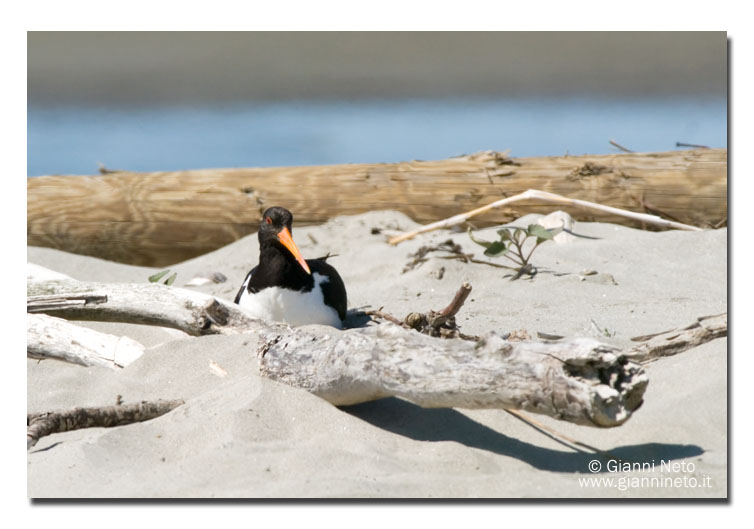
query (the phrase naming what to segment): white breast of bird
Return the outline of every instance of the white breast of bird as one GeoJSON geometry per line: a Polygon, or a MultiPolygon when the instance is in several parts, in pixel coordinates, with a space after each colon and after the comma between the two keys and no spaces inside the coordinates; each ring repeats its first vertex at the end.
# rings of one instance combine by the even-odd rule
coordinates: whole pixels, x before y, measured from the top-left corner
{"type": "Polygon", "coordinates": [[[239,305],[254,317],[267,321],[282,322],[287,323],[292,326],[298,326],[312,324],[319,324],[342,328],[342,323],[335,309],[325,304],[324,298],[320,285],[330,280],[326,277],[314,271],[312,276],[314,280],[314,286],[310,292],[294,291],[278,287],[268,287],[256,293],[246,292],[239,301],[239,305]]]}

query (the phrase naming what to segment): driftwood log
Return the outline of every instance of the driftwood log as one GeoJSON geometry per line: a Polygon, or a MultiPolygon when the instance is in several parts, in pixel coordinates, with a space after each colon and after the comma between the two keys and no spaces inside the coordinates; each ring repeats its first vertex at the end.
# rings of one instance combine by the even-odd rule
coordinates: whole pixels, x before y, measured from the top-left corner
{"type": "Polygon", "coordinates": [[[27,313],[42,313],[71,320],[106,321],[152,325],[177,329],[194,336],[243,332],[260,326],[260,322],[250,317],[236,305],[230,302],[197,292],[153,283],[103,283],[81,282],[71,279],[27,282],[27,313]]]}
{"type": "MultiPolygon", "coordinates": [[[[257,230],[262,210],[271,205],[281,205],[294,212],[297,226],[323,222],[334,216],[384,209],[399,210],[421,224],[435,222],[532,188],[628,210],[648,213],[679,222],[704,227],[721,225],[727,218],[727,149],[699,149],[645,154],[626,153],[594,156],[563,156],[514,159],[493,151],[438,161],[415,161],[392,164],[363,164],[305,167],[222,169],[148,173],[121,172],[100,176],[46,176],[27,179],[27,245],[44,246],[131,264],[165,266],[211,251],[257,230]]],[[[527,213],[546,213],[563,208],[577,220],[595,220],[641,226],[638,221],[578,208],[523,201],[484,213],[473,221],[480,226],[509,222],[527,213]]]]}
{"type": "Polygon", "coordinates": [[[152,402],[143,401],[136,404],[120,405],[105,407],[83,408],[31,414],[27,415],[27,450],[36,444],[38,440],[47,435],[92,427],[109,427],[120,426],[150,420],[166,413],[183,404],[184,400],[160,400],[152,402]]]}
{"type": "Polygon", "coordinates": [[[71,324],[64,320],[41,314],[27,314],[27,357],[38,359],[54,359],[86,366],[98,366],[116,369],[127,366],[143,354],[144,346],[126,336],[120,337],[96,331],[71,324]]]}
{"type": "Polygon", "coordinates": [[[615,427],[626,421],[641,404],[648,380],[643,368],[624,359],[618,350],[591,339],[576,339],[560,343],[508,342],[492,333],[476,343],[454,339],[446,340],[431,337],[388,323],[359,332],[345,332],[334,340],[302,329],[297,329],[284,333],[265,332],[266,341],[260,349],[260,370],[262,375],[306,390],[336,405],[348,405],[396,395],[427,408],[449,407],[514,409],[535,412],[578,424],[602,427],[615,427]]]}

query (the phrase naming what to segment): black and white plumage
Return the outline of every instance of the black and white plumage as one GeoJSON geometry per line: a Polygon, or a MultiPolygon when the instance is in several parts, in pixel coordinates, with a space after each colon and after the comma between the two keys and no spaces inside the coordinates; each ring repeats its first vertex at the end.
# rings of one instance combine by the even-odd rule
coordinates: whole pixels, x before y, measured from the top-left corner
{"type": "Polygon", "coordinates": [[[344,283],[335,268],[327,263],[324,258],[304,260],[291,235],[292,214],[282,207],[271,207],[264,212],[258,236],[260,247],[259,264],[249,272],[234,301],[254,316],[264,320],[284,322],[294,326],[310,324],[322,324],[342,328],[347,306],[347,296],[344,283]]]}

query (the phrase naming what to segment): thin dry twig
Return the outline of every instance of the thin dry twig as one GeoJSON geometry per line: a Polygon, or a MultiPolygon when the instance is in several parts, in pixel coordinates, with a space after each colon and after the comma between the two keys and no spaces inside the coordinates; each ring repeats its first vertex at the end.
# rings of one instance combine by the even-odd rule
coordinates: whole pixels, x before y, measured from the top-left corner
{"type": "Polygon", "coordinates": [[[687,147],[703,149],[707,149],[711,148],[709,146],[680,142],[676,142],[676,147],[687,147]]]}
{"type": "Polygon", "coordinates": [[[518,195],[502,199],[482,207],[433,223],[423,226],[418,229],[393,238],[388,241],[391,246],[410,239],[420,234],[438,229],[451,227],[464,223],[469,219],[493,209],[526,200],[537,200],[546,203],[583,207],[636,220],[669,228],[674,228],[695,231],[704,231],[700,228],[677,222],[666,220],[654,215],[629,211],[618,208],[566,197],[552,193],[530,189],[518,195]]]}
{"type": "Polygon", "coordinates": [[[614,141],[615,140],[610,139],[609,142],[610,144],[623,151],[629,153],[631,153],[636,152],[621,145],[614,141]]]}
{"type": "Polygon", "coordinates": [[[379,310],[368,310],[363,312],[369,316],[383,319],[400,326],[407,327],[405,323],[390,314],[383,311],[383,306],[379,310]]]}
{"type": "Polygon", "coordinates": [[[434,246],[426,245],[422,246],[415,252],[408,255],[413,259],[404,266],[403,273],[413,270],[429,260],[426,256],[431,252],[446,252],[450,255],[443,255],[437,257],[440,259],[449,259],[458,260],[465,263],[471,263],[482,264],[498,268],[516,271],[517,268],[477,259],[473,257],[474,253],[464,253],[462,247],[451,239],[445,241],[434,246]]]}
{"type": "Polygon", "coordinates": [[[517,410],[505,409],[506,412],[532,427],[540,431],[552,439],[578,451],[584,451],[579,448],[590,450],[592,452],[617,461],[622,461],[618,458],[608,452],[571,438],[537,421],[517,410]]]}

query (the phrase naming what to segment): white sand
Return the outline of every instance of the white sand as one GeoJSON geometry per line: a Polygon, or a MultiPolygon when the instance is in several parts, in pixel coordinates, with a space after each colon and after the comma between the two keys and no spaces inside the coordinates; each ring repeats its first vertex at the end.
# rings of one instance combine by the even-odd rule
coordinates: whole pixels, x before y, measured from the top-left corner
{"type": "MultiPolygon", "coordinates": [[[[569,449],[501,410],[422,409],[405,401],[390,398],[341,410],[306,392],[261,378],[256,373],[256,338],[252,335],[188,338],[157,328],[121,324],[81,323],[89,327],[134,338],[149,347],[146,355],[121,372],[51,362],[28,361],[28,412],[83,406],[112,405],[120,394],[126,403],[147,399],[182,397],[187,404],[150,422],[109,429],[89,429],[45,437],[28,454],[28,496],[33,497],[726,497],[727,493],[727,339],[721,339],[647,366],[650,382],[642,408],[622,427],[602,430],[531,416],[569,436],[630,461],[655,465],[647,471],[589,473],[588,462],[596,457],[569,449]],[[579,478],[614,478],[614,485],[581,486],[579,478]],[[213,359],[230,374],[223,379],[213,375],[207,367],[213,359]],[[662,462],[679,466],[669,470],[662,462]]],[[[578,222],[574,231],[600,240],[580,239],[566,247],[547,242],[533,256],[540,273],[532,280],[509,281],[498,268],[443,259],[435,252],[425,264],[402,275],[409,254],[422,245],[452,239],[481,258],[481,249],[463,233],[434,232],[391,248],[383,236],[370,234],[371,227],[410,229],[416,224],[397,212],[377,212],[336,219],[320,227],[294,228],[295,239],[307,258],[337,252],[330,262],[339,269],[349,292],[349,308],[370,306],[401,316],[411,311],[444,308],[463,281],[470,281],[474,289],[458,319],[464,333],[523,330],[563,335],[596,335],[591,319],[614,336],[601,338],[622,347],[630,344],[629,338],[689,324],[698,317],[727,311],[727,231],[653,233],[606,224],[578,222]],[[589,269],[599,272],[582,280],[579,272],[589,269]],[[446,268],[442,280],[435,275],[440,266],[446,268]]],[[[178,272],[177,287],[205,269],[224,273],[230,281],[196,288],[231,300],[257,256],[258,247],[255,234],[216,251],[172,267],[178,272]]],[[[128,266],[42,248],[28,248],[28,260],[85,281],[145,282],[154,269],[128,266]]],[[[494,238],[494,228],[481,232],[479,237],[494,238]]],[[[537,217],[531,215],[515,224],[523,226],[537,217]]]]}

